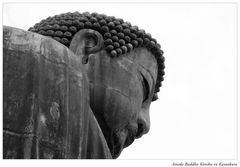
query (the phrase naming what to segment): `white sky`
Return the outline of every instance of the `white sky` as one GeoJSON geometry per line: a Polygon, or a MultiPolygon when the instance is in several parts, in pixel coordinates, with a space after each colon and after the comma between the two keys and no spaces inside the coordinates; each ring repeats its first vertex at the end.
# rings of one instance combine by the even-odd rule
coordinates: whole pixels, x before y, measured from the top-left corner
{"type": "Polygon", "coordinates": [[[114,4],[105,3],[91,4],[84,3],[64,4],[43,3],[39,4],[33,3],[29,4],[25,3],[17,4],[3,4],[3,25],[11,26],[27,30],[27,29],[43,19],[53,15],[67,12],[84,11],[103,13],[124,19],[152,34],[153,37],[157,39],[165,53],[166,63],[165,77],[158,101],[152,103],[150,112],[151,120],[151,128],[148,134],[137,140],[129,147],[122,152],[120,159],[234,159],[237,155],[237,104],[236,95],[237,57],[236,52],[237,48],[236,39],[237,35],[236,12],[236,4],[186,3],[143,3],[145,4],[137,3],[126,4],[122,3],[114,4]]]}

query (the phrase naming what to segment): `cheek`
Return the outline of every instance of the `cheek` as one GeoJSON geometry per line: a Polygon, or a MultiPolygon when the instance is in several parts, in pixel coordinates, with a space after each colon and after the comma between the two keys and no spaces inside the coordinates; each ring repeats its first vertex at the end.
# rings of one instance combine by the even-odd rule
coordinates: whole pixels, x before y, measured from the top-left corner
{"type": "Polygon", "coordinates": [[[88,76],[90,83],[90,105],[95,115],[97,115],[100,125],[105,126],[105,124],[110,128],[115,131],[123,128],[129,123],[137,120],[138,112],[140,111],[142,104],[142,88],[141,83],[137,77],[136,66],[128,60],[122,59],[121,60],[108,58],[110,57],[103,54],[99,56],[90,57],[89,62],[89,66],[87,66],[88,76]],[[101,120],[104,119],[104,121],[101,120]]]}
{"type": "Polygon", "coordinates": [[[117,88],[119,89],[105,89],[104,106],[104,117],[109,127],[114,131],[116,131],[122,129],[127,125],[132,122],[136,122],[137,120],[138,114],[141,109],[142,103],[142,88],[139,82],[138,82],[133,78],[127,82],[129,83],[124,83],[130,86],[127,87],[122,87],[123,89],[124,88],[124,91],[121,91],[121,86],[117,88]]]}
{"type": "Polygon", "coordinates": [[[127,97],[119,92],[118,91],[110,90],[111,91],[107,91],[106,96],[105,98],[108,99],[108,102],[106,102],[104,108],[105,108],[104,117],[108,125],[111,129],[115,131],[122,128],[124,126],[128,123],[130,118],[132,117],[134,112],[131,103],[131,99],[128,98],[130,97],[127,97]]]}

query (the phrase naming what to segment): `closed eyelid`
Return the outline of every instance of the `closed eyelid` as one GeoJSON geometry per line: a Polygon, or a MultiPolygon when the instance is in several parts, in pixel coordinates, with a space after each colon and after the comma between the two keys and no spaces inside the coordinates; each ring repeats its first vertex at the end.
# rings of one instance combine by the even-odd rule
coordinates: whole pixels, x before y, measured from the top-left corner
{"type": "Polygon", "coordinates": [[[143,78],[145,78],[147,82],[149,87],[149,91],[151,92],[151,89],[155,87],[157,76],[154,77],[154,73],[150,70],[146,68],[140,64],[139,64],[138,68],[139,72],[143,78]]]}
{"type": "Polygon", "coordinates": [[[146,89],[144,90],[146,91],[143,90],[144,94],[144,97],[143,102],[144,102],[149,98],[150,90],[149,84],[147,80],[142,73],[140,73],[141,77],[141,81],[143,85],[143,89],[146,89]]]}

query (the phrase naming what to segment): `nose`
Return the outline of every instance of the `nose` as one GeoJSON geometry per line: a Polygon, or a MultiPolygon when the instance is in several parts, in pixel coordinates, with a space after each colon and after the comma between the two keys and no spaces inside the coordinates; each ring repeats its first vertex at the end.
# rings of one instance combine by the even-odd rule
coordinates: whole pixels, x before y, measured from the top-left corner
{"type": "Polygon", "coordinates": [[[146,111],[144,111],[140,112],[139,116],[138,117],[138,122],[137,120],[138,124],[138,129],[137,133],[136,138],[139,138],[143,135],[147,133],[148,133],[148,132],[150,128],[150,119],[148,110],[146,111]]]}

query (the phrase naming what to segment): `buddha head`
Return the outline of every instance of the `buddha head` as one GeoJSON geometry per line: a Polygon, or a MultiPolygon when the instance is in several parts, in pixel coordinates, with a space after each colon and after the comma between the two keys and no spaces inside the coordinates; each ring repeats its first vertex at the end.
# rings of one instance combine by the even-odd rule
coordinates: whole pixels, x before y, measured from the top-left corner
{"type": "Polygon", "coordinates": [[[88,79],[90,91],[90,106],[101,128],[110,150],[113,158],[117,158],[125,147],[128,147],[135,139],[140,137],[148,132],[150,127],[149,109],[151,102],[157,100],[157,94],[163,80],[164,70],[164,61],[163,52],[155,39],[148,33],[136,26],[132,26],[129,22],[124,22],[123,20],[101,14],[93,13],[91,14],[87,12],[81,14],[79,12],[62,14],[47,18],[28,30],[53,38],[71,49],[76,55],[80,57],[88,79]]]}

